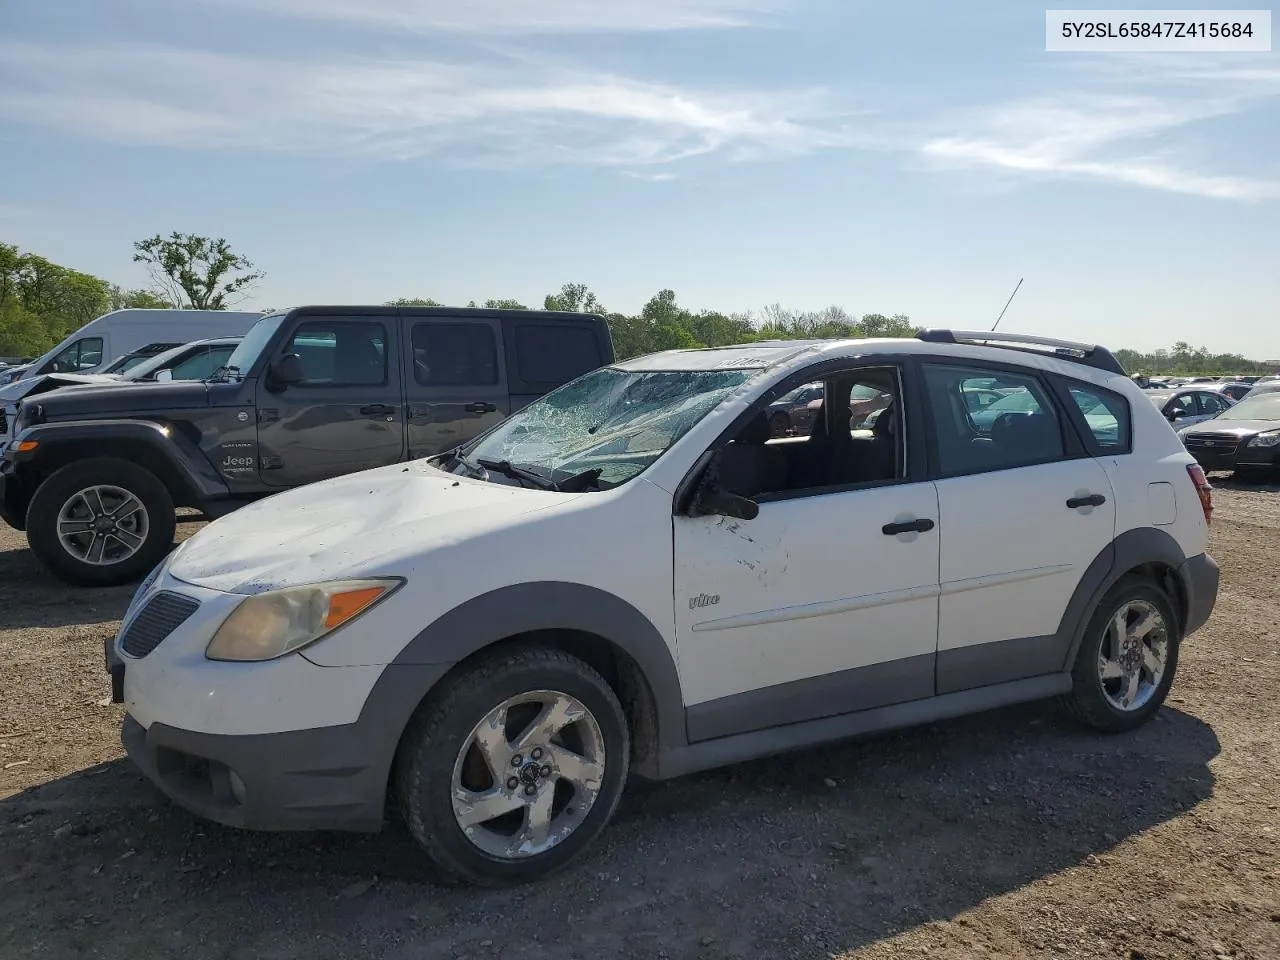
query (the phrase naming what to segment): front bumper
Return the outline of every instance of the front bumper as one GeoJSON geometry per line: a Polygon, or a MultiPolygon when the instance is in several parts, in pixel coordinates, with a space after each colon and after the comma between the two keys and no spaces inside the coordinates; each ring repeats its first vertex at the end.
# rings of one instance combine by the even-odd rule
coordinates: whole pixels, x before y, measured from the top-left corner
{"type": "Polygon", "coordinates": [[[1181,566],[1178,572],[1187,595],[1187,620],[1183,634],[1184,638],[1200,628],[1209,618],[1216,603],[1219,587],[1220,573],[1218,565],[1209,554],[1205,553],[1188,558],[1181,566]]]}
{"type": "Polygon", "coordinates": [[[390,765],[384,751],[372,747],[354,725],[259,735],[220,735],[191,732],[156,722],[146,729],[131,716],[125,715],[120,738],[130,758],[152,782],[179,805],[200,816],[228,826],[264,830],[335,830],[377,831],[381,826],[390,765]]]}
{"type": "Polygon", "coordinates": [[[13,528],[19,530],[25,529],[26,509],[30,498],[16,474],[16,463],[0,454],[0,519],[13,528]]]}

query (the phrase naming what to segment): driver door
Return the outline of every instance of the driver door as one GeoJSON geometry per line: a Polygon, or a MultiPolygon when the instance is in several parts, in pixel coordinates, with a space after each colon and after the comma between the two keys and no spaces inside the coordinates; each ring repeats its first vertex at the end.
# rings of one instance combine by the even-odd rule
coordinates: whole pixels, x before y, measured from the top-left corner
{"type": "MultiPolygon", "coordinates": [[[[749,521],[719,516],[674,516],[674,594],[679,667],[687,708],[689,740],[701,740],[927,697],[934,693],[938,613],[939,512],[936,485],[922,477],[923,464],[904,464],[901,428],[893,441],[900,445],[893,479],[871,483],[775,490],[758,496],[759,514],[749,521]],[[919,522],[928,529],[910,531],[893,525],[919,522]]],[[[799,459],[808,440],[769,440],[799,459]]],[[[850,430],[848,412],[833,429],[850,430]]],[[[899,386],[903,371],[889,371],[899,386]]],[[[824,406],[834,393],[827,383],[824,406]]],[[[900,404],[902,392],[898,386],[893,403],[900,404]]]]}

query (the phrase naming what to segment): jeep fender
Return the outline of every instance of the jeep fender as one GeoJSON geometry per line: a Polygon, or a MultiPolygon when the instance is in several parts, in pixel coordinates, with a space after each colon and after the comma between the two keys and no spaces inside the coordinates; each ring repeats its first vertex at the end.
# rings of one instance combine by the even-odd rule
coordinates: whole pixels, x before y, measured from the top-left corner
{"type": "Polygon", "coordinates": [[[162,423],[147,420],[113,419],[104,420],[56,422],[34,425],[24,430],[6,453],[21,473],[23,464],[37,464],[52,457],[63,462],[79,459],[116,456],[153,469],[170,490],[176,503],[196,505],[208,500],[228,497],[228,488],[198,447],[182,433],[162,423]],[[18,440],[38,442],[36,449],[21,453],[16,450],[18,440]],[[158,463],[146,462],[151,455],[158,459],[158,463]],[[72,444],[74,456],[67,455],[72,444]]]}

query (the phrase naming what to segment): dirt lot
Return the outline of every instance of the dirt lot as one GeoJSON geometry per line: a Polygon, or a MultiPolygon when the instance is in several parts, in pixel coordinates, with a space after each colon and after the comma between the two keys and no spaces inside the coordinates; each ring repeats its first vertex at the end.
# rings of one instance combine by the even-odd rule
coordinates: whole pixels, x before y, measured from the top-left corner
{"type": "Polygon", "coordinates": [[[114,633],[131,591],[61,589],[42,574],[12,530],[0,538],[0,957],[184,958],[635,957],[935,957],[1280,958],[1280,487],[1236,487],[1220,478],[1212,546],[1225,574],[1217,613],[1184,650],[1179,678],[1158,720],[1136,734],[1106,739],[1080,730],[1045,706],[1025,707],[629,791],[614,825],[587,859],[549,882],[513,891],[475,893],[435,887],[398,825],[377,836],[245,834],[199,822],[168,803],[123,760],[117,737],[120,718],[102,671],[102,637],[114,633]]]}

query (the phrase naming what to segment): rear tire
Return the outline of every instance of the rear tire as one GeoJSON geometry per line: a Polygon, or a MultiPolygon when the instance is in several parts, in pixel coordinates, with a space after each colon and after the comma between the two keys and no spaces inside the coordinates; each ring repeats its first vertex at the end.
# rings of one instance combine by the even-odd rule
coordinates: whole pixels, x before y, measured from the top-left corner
{"type": "Polygon", "coordinates": [[[29,505],[26,521],[28,544],[39,561],[61,580],[79,586],[112,586],[136,581],[156,566],[171,549],[175,530],[174,502],[163,483],[147,469],[116,458],[98,458],[71,463],[55,471],[38,487],[29,505]]]}
{"type": "Polygon", "coordinates": [[[565,866],[590,846],[611,818],[622,792],[629,766],[630,742],[626,716],[614,692],[595,670],[576,658],[556,649],[536,648],[495,655],[449,679],[422,704],[402,738],[396,764],[395,787],[399,808],[411,833],[446,882],[493,886],[537,880],[565,866]]]}
{"type": "Polygon", "coordinates": [[[1062,700],[1067,710],[1084,724],[1103,732],[1123,732],[1142,726],[1160,709],[1175,678],[1182,628],[1168,596],[1145,577],[1125,577],[1103,596],[1089,621],[1072,670],[1073,688],[1062,700]]]}

